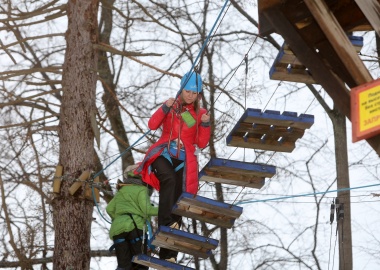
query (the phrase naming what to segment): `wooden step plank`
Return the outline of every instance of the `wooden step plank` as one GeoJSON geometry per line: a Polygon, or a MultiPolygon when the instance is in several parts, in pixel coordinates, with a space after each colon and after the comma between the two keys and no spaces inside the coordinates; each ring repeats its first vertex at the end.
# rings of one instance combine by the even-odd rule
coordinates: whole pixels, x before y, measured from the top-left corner
{"type": "Polygon", "coordinates": [[[265,183],[265,177],[269,178],[276,174],[276,168],[273,166],[264,164],[252,163],[237,161],[215,158],[211,158],[210,160],[201,171],[199,174],[199,180],[201,181],[222,183],[223,184],[235,185],[254,188],[261,188],[265,183]]]}
{"type": "Polygon", "coordinates": [[[270,79],[275,80],[287,81],[303,83],[308,84],[315,84],[317,83],[310,73],[309,73],[304,65],[298,59],[286,43],[283,44],[276,57],[270,69],[269,74],[270,79]]]}
{"type": "Polygon", "coordinates": [[[364,38],[361,36],[348,35],[348,37],[354,47],[356,52],[359,53],[361,50],[364,44],[364,38]]]}
{"type": "Polygon", "coordinates": [[[235,126],[226,138],[226,142],[228,146],[242,147],[247,148],[286,152],[292,152],[295,148],[296,141],[304,136],[304,130],[310,128],[314,122],[314,116],[306,114],[301,114],[298,116],[296,112],[285,111],[281,114],[279,111],[269,110],[263,112],[259,109],[248,108],[243,114],[235,126]]]}
{"type": "Polygon", "coordinates": [[[158,246],[169,249],[193,255],[194,256],[203,258],[207,258],[211,255],[211,250],[216,248],[219,242],[219,241],[214,239],[205,237],[187,232],[181,230],[173,229],[169,227],[165,226],[160,226],[156,232],[153,237],[152,245],[158,246]]]}
{"type": "Polygon", "coordinates": [[[227,145],[230,146],[239,147],[243,148],[258,149],[268,151],[280,152],[291,153],[295,148],[296,147],[295,142],[286,141],[279,141],[271,139],[259,139],[252,137],[245,137],[231,136],[229,137],[228,138],[227,145]]]}
{"type": "Polygon", "coordinates": [[[276,80],[294,82],[308,84],[319,84],[305,68],[298,68],[284,67],[276,65],[272,65],[272,66],[269,72],[269,78],[272,80],[276,80]]]}
{"type": "Polygon", "coordinates": [[[140,254],[132,257],[132,262],[142,265],[155,269],[162,270],[194,270],[196,269],[174,263],[169,262],[165,260],[161,260],[157,258],[153,257],[144,254],[140,254]]]}
{"type": "Polygon", "coordinates": [[[259,109],[248,108],[244,113],[238,122],[243,122],[260,124],[264,124],[278,126],[289,127],[293,127],[303,129],[309,128],[313,125],[314,121],[314,116],[307,114],[300,114],[299,116],[295,116],[296,113],[292,112],[285,111],[281,114],[279,111],[273,110],[267,110],[263,112],[259,109]]]}
{"type": "Polygon", "coordinates": [[[232,228],[233,225],[235,220],[227,217],[221,216],[220,214],[216,214],[212,212],[209,212],[205,211],[201,208],[199,208],[195,206],[190,205],[186,205],[186,203],[181,203],[176,209],[175,214],[183,216],[190,218],[193,218],[197,220],[212,224],[225,228],[232,228]]]}
{"type": "Polygon", "coordinates": [[[231,137],[227,137],[227,145],[231,146],[249,148],[255,148],[265,150],[277,151],[284,152],[292,152],[295,148],[295,142],[304,135],[305,130],[296,128],[284,127],[279,127],[260,124],[252,124],[243,122],[238,125],[233,133],[231,137]]]}
{"type": "MultiPolygon", "coordinates": [[[[284,43],[278,53],[275,59],[269,72],[270,79],[275,80],[288,81],[309,84],[318,84],[318,82],[313,78],[311,73],[308,70],[296,56],[288,45],[284,43]]],[[[356,52],[359,53],[363,46],[363,37],[360,36],[348,35],[348,38],[353,46],[356,52]]]]}
{"type": "Polygon", "coordinates": [[[243,137],[250,137],[261,138],[265,134],[271,137],[277,138],[284,137],[289,141],[295,141],[303,136],[306,130],[296,128],[275,126],[262,124],[255,124],[243,122],[236,126],[234,133],[234,136],[243,137]]]}
{"type": "Polygon", "coordinates": [[[182,193],[172,211],[175,214],[187,217],[196,219],[202,221],[220,226],[226,228],[231,228],[234,223],[236,218],[240,217],[243,208],[239,207],[229,204],[217,201],[197,195],[190,194],[190,193],[185,192],[182,193]]]}
{"type": "Polygon", "coordinates": [[[276,65],[274,66],[281,66],[281,64],[283,64],[282,66],[287,67],[288,65],[292,65],[297,66],[301,68],[305,69],[305,67],[298,59],[293,53],[290,49],[286,50],[283,48],[281,49],[280,49],[278,54],[274,62],[276,65]]]}

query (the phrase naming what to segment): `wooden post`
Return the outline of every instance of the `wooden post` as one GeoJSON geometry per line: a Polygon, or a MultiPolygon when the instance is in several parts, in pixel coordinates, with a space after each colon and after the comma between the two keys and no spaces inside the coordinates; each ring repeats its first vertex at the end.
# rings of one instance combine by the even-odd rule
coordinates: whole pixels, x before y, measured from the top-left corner
{"type": "Polygon", "coordinates": [[[57,165],[53,181],[53,192],[59,194],[60,192],[61,182],[61,178],[63,170],[63,166],[59,165],[57,165]]]}
{"type": "Polygon", "coordinates": [[[82,182],[88,179],[91,171],[87,170],[83,172],[82,173],[79,178],[79,181],[73,183],[69,190],[70,195],[74,195],[77,190],[81,187],[83,183],[82,182]]]}

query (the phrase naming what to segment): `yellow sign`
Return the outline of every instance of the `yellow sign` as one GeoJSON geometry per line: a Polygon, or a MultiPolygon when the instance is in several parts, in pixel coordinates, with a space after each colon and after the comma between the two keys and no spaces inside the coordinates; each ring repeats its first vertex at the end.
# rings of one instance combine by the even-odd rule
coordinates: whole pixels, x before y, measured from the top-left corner
{"type": "Polygon", "coordinates": [[[364,131],[373,127],[380,126],[380,85],[375,87],[364,91],[359,94],[359,101],[360,105],[359,107],[360,113],[360,131],[364,131]]]}
{"type": "Polygon", "coordinates": [[[353,136],[352,137],[353,142],[369,138],[375,135],[380,134],[380,79],[368,83],[351,89],[351,116],[353,136]]]}

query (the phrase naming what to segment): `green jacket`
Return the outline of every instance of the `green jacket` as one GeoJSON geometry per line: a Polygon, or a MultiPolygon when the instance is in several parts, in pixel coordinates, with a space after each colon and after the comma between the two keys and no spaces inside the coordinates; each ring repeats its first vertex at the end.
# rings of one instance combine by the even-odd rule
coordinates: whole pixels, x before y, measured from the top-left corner
{"type": "Polygon", "coordinates": [[[134,220],[138,228],[142,230],[145,225],[146,220],[153,216],[158,216],[158,208],[151,205],[147,187],[140,185],[131,184],[122,187],[116,194],[106,207],[106,210],[112,221],[109,235],[112,241],[113,237],[124,232],[129,232],[135,229],[135,226],[132,220],[128,214],[132,214],[134,220]]]}

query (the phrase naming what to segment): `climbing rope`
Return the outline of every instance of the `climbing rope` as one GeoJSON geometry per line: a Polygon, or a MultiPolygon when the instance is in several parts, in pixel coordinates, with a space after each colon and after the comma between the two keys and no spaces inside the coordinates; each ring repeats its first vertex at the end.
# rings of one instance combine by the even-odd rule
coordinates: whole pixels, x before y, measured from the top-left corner
{"type": "Polygon", "coordinates": [[[302,197],[319,195],[323,195],[328,193],[339,192],[347,191],[351,190],[367,188],[371,187],[380,186],[380,184],[371,184],[373,185],[357,186],[359,187],[344,188],[326,191],[317,192],[309,193],[294,195],[285,196],[272,198],[257,200],[239,201],[241,202],[236,203],[236,205],[246,204],[264,202],[271,201],[282,200],[292,198],[302,197]]]}

